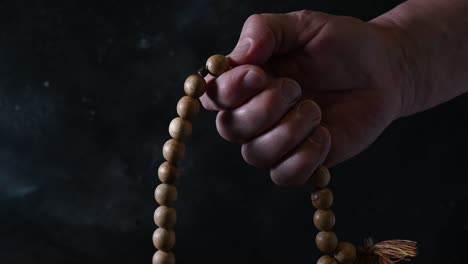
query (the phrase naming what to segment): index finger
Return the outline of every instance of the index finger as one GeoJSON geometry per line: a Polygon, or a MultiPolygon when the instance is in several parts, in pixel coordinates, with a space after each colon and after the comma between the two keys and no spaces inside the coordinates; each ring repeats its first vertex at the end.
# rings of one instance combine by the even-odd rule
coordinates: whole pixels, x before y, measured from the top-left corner
{"type": "Polygon", "coordinates": [[[269,79],[264,70],[257,66],[253,65],[241,65],[230,70],[224,73],[217,78],[216,79],[212,78],[207,79],[207,88],[205,93],[200,98],[202,105],[209,110],[227,110],[235,108],[243,104],[264,89],[269,79]]]}

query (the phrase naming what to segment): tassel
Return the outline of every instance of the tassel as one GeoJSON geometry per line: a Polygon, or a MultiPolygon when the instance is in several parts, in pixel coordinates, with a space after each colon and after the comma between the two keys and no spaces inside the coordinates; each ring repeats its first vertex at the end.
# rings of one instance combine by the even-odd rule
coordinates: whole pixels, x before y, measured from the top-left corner
{"type": "Polygon", "coordinates": [[[413,241],[405,240],[389,240],[387,241],[383,241],[376,244],[370,249],[372,253],[378,256],[379,260],[379,264],[393,264],[402,261],[411,261],[410,257],[416,257],[417,253],[417,243],[413,241]]]}
{"type": "Polygon", "coordinates": [[[405,240],[388,240],[373,244],[372,239],[367,239],[364,244],[364,246],[360,248],[361,257],[359,258],[357,263],[365,263],[392,264],[397,263],[401,261],[410,261],[412,257],[416,257],[417,253],[417,243],[413,241],[405,240]]]}

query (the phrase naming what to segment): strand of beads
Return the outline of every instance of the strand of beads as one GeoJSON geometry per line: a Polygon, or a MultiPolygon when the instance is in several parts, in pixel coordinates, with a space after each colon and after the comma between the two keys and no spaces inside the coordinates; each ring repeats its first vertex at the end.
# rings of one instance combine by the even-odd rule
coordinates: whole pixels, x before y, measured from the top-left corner
{"type": "Polygon", "coordinates": [[[192,133],[192,121],[198,115],[200,108],[200,104],[198,98],[206,91],[206,82],[204,78],[208,73],[216,77],[227,71],[230,68],[229,59],[222,55],[213,55],[206,61],[206,66],[201,68],[197,74],[190,75],[184,82],[184,89],[186,96],[182,97],[177,104],[177,112],[179,116],[175,118],[170,122],[169,129],[169,133],[172,138],[165,142],[162,151],[163,156],[166,161],[161,164],[158,170],[158,175],[159,179],[162,183],[158,185],[155,191],[155,200],[160,206],[154,211],[154,222],[158,227],[153,234],[153,243],[157,250],[152,259],[152,264],[175,264],[175,256],[171,251],[175,244],[176,236],[173,228],[175,225],[177,216],[174,206],[177,199],[177,189],[175,185],[180,175],[179,165],[185,154],[185,146],[184,141],[190,137],[192,133]]]}
{"type": "Polygon", "coordinates": [[[334,253],[334,258],[328,255],[324,255],[317,260],[317,264],[353,264],[356,259],[356,247],[352,244],[348,242],[338,242],[338,239],[336,235],[332,230],[335,224],[336,220],[335,216],[332,210],[330,209],[333,203],[333,192],[327,187],[330,181],[330,174],[327,168],[321,165],[312,176],[311,179],[312,185],[317,189],[311,196],[313,206],[317,209],[313,217],[313,221],[315,226],[319,231],[316,237],[316,244],[318,249],[322,252],[328,254],[334,253]]]}

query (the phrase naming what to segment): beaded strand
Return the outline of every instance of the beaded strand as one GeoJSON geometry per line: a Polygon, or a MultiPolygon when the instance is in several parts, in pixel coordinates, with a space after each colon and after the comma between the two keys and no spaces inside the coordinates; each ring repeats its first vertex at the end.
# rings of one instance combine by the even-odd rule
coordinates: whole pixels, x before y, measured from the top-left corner
{"type": "MultiPolygon", "coordinates": [[[[155,190],[154,197],[159,206],[154,213],[154,221],[158,228],[154,231],[152,241],[157,250],[152,259],[152,264],[175,264],[176,260],[172,250],[176,241],[176,236],[173,228],[176,224],[177,216],[174,206],[178,195],[176,183],[180,176],[179,162],[185,157],[185,141],[192,135],[192,123],[200,110],[199,97],[205,93],[207,84],[204,78],[209,74],[216,78],[230,69],[229,59],[222,55],[214,55],[207,59],[206,65],[198,70],[197,74],[189,75],[184,83],[184,89],[185,95],[177,102],[177,112],[178,116],[171,121],[168,129],[171,139],[167,140],[163,146],[162,153],[165,160],[158,168],[158,177],[161,182],[155,190]]],[[[350,242],[339,242],[337,236],[333,231],[336,221],[335,213],[330,209],[333,203],[333,193],[328,187],[331,177],[328,169],[324,166],[320,166],[309,179],[316,190],[311,194],[311,201],[316,210],[313,217],[313,222],[318,231],[315,240],[317,248],[325,254],[318,259],[317,264],[345,264],[370,263],[389,264],[403,260],[409,261],[409,257],[416,257],[416,242],[405,240],[393,240],[385,241],[375,244],[369,242],[358,249],[350,242]]]]}
{"type": "Polygon", "coordinates": [[[354,263],[357,257],[356,247],[352,244],[348,242],[338,242],[338,239],[336,235],[332,230],[335,224],[336,220],[334,212],[330,208],[333,203],[333,192],[327,187],[330,182],[330,174],[328,170],[325,166],[320,166],[311,177],[310,181],[317,190],[311,194],[311,199],[313,206],[317,209],[313,217],[313,222],[315,226],[319,231],[317,234],[315,239],[317,248],[323,253],[331,254],[334,253],[334,258],[328,255],[324,255],[317,260],[317,264],[335,264],[339,263],[344,264],[350,264],[354,263]]]}
{"type": "Polygon", "coordinates": [[[154,245],[157,250],[152,259],[152,264],[174,264],[176,260],[174,255],[171,251],[175,244],[176,240],[176,236],[173,228],[177,219],[176,209],[173,207],[177,199],[177,189],[175,185],[181,174],[178,165],[185,155],[185,141],[192,135],[192,122],[198,114],[200,110],[200,104],[198,98],[203,95],[206,89],[206,82],[204,78],[209,74],[216,77],[229,70],[230,66],[228,58],[222,55],[213,55],[207,60],[205,68],[203,67],[195,74],[188,76],[184,83],[184,91],[186,95],[181,98],[177,104],[177,113],[179,117],[174,118],[170,123],[168,131],[172,138],[166,141],[162,149],[163,156],[166,161],[161,164],[158,169],[158,178],[162,183],[157,186],[154,194],[156,202],[160,205],[154,212],[154,221],[158,228],[154,231],[152,239],[154,245]]]}

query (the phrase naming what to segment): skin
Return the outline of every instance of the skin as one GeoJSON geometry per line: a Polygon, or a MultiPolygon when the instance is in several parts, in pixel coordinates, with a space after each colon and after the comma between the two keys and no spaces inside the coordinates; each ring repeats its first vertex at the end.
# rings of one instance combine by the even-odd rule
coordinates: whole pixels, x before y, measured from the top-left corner
{"type": "Polygon", "coordinates": [[[385,14],[368,22],[349,17],[337,16],[311,11],[302,11],[283,14],[263,14],[250,16],[244,24],[238,43],[229,56],[233,68],[216,79],[209,79],[206,93],[200,99],[205,109],[217,111],[216,125],[219,133],[226,140],[242,144],[242,156],[246,162],[256,167],[270,169],[272,180],[279,185],[300,185],[306,182],[320,164],[332,166],[356,155],[374,142],[387,126],[400,117],[418,112],[448,100],[464,92],[467,87],[466,73],[457,67],[463,66],[468,67],[468,45],[464,28],[467,23],[464,13],[468,11],[468,1],[456,0],[439,1],[433,0],[415,0],[406,2],[385,14]],[[456,46],[456,50],[448,56],[445,49],[456,46]],[[464,33],[453,39],[448,37],[452,33],[464,33]],[[453,86],[446,88],[447,81],[453,86]],[[454,66],[453,61],[460,63],[454,66]]]}

